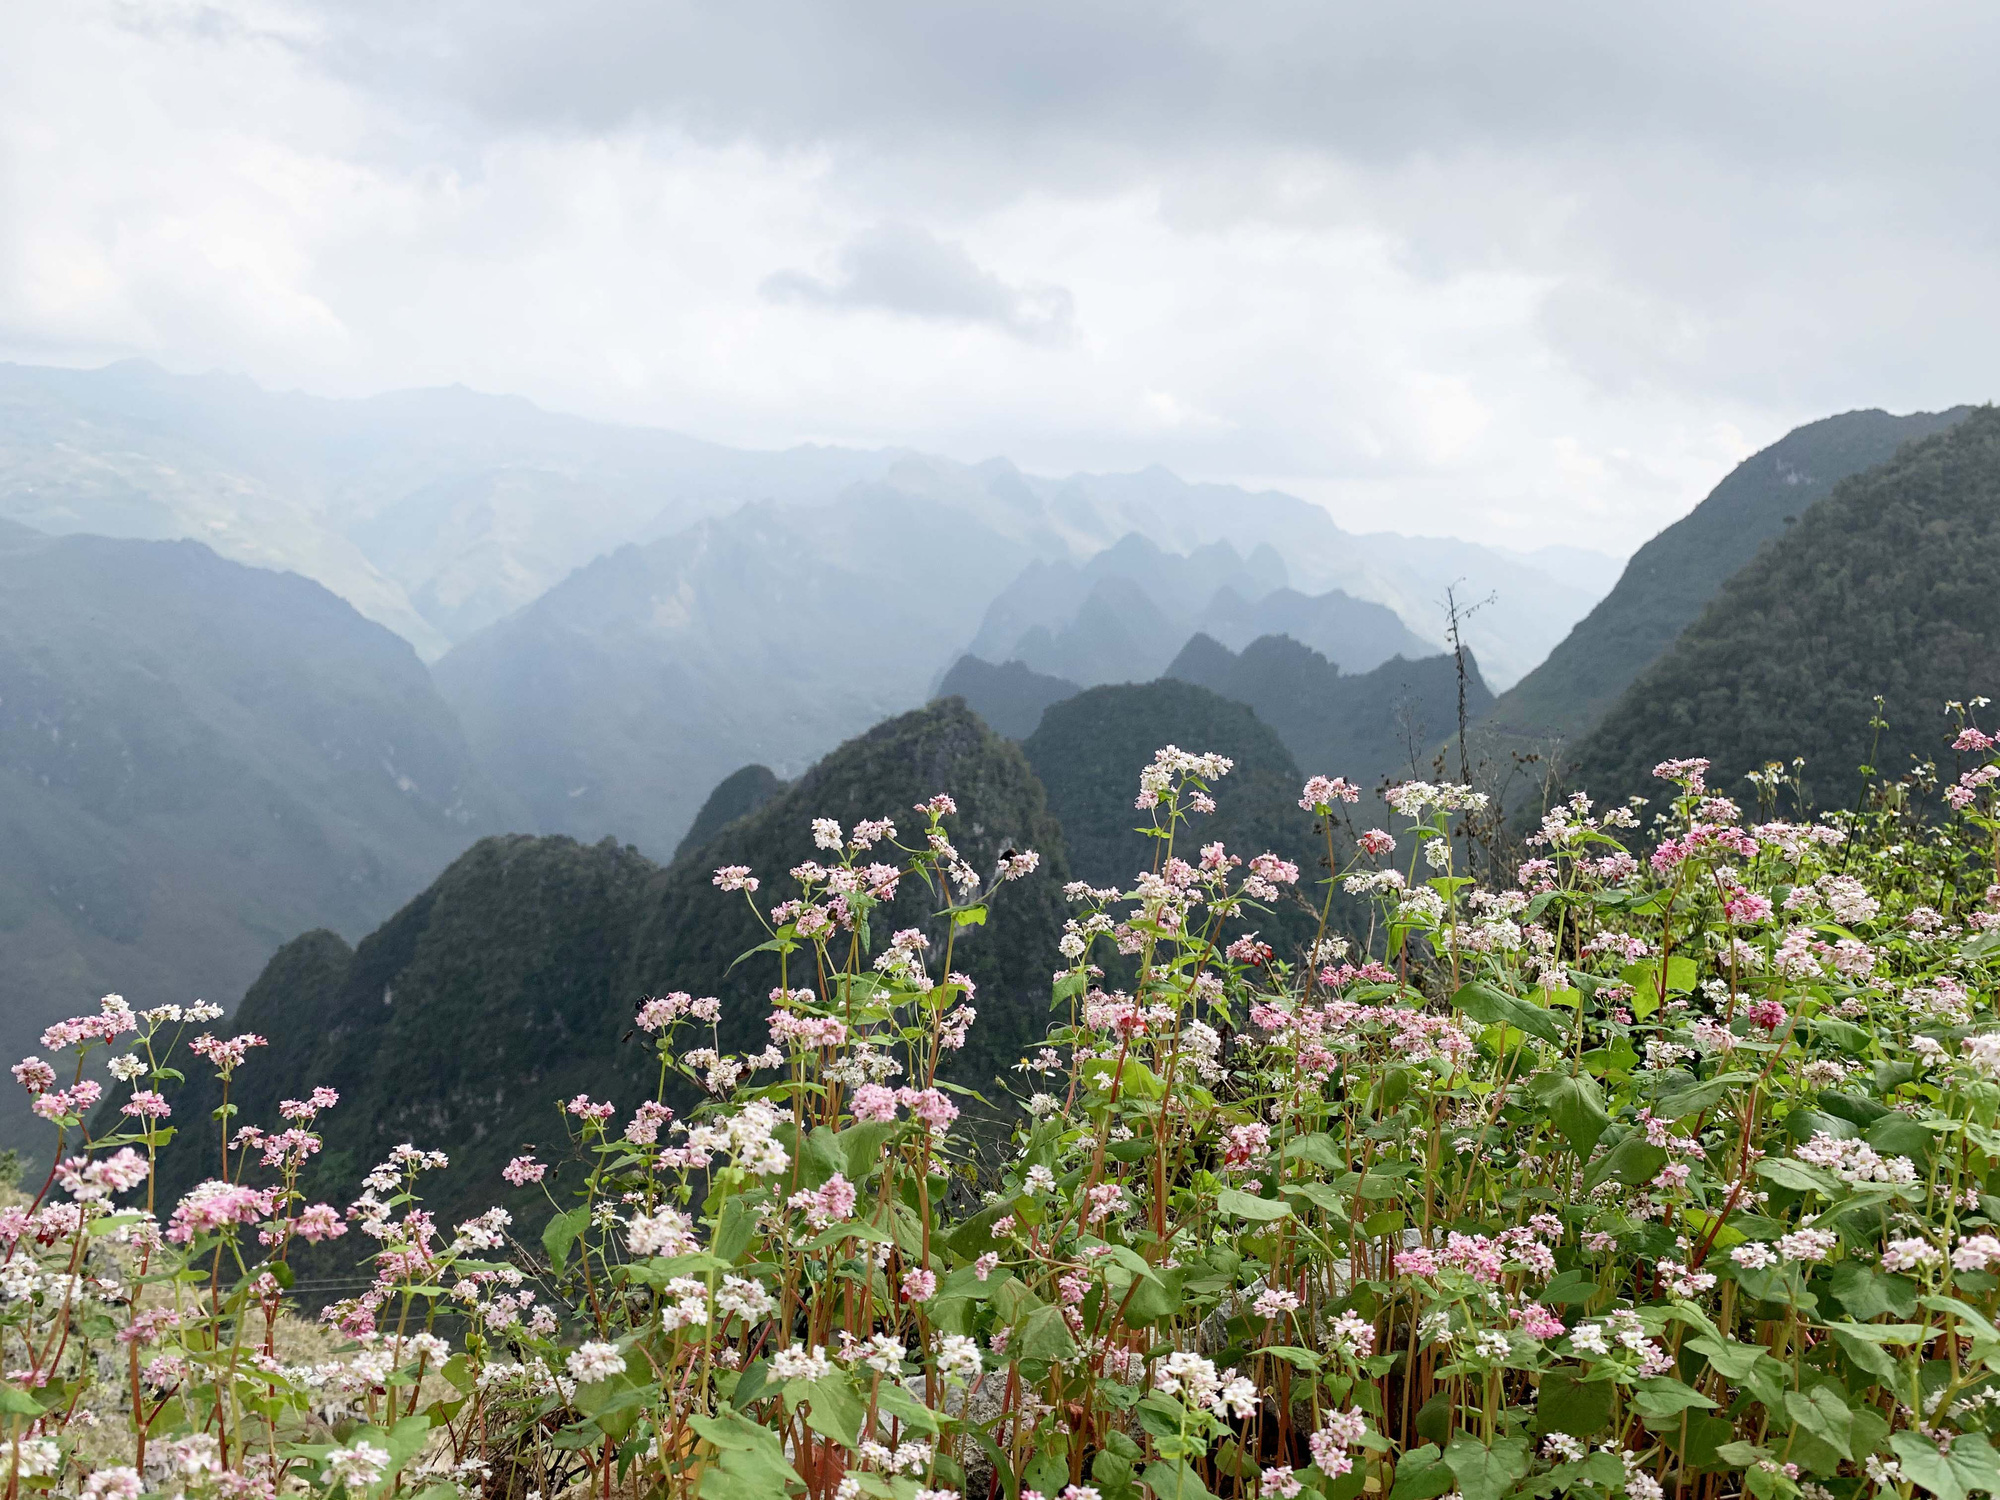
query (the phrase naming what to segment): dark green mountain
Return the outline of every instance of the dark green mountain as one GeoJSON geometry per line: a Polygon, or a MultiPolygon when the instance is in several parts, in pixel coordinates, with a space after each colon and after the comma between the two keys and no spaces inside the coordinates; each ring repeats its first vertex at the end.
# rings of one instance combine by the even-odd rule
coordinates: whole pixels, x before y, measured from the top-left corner
{"type": "MultiPolygon", "coordinates": [[[[453,718],[409,645],[310,580],[226,562],[198,543],[51,537],[0,522],[0,1046],[16,1057],[36,1050],[41,1028],[117,990],[139,1007],[204,998],[231,1004],[284,940],[309,927],[364,933],[408,899],[475,838],[511,821],[509,808],[477,771],[453,718]]],[[[0,1096],[0,1136],[30,1151],[47,1150],[47,1133],[16,1089],[0,1096]]]]}
{"type": "MultiPolygon", "coordinates": [[[[1365,673],[1347,674],[1318,653],[1284,635],[1262,636],[1237,655],[1205,634],[1195,636],[1168,670],[1168,676],[1195,683],[1252,708],[1310,774],[1340,775],[1359,785],[1433,774],[1427,762],[1430,745],[1454,731],[1457,712],[1457,672],[1451,655],[1432,655],[1412,661],[1397,657],[1365,673]]],[[[1468,716],[1482,715],[1494,702],[1468,653],[1466,701],[1468,716]]]]}
{"type": "Polygon", "coordinates": [[[1545,751],[1553,743],[1572,745],[1597,724],[1630,684],[1698,617],[1723,583],[1842,480],[1887,462],[1902,444],[1936,434],[1963,419],[1972,408],[1960,407],[1944,412],[1896,416],[1874,409],[1841,414],[1802,426],[1739,464],[1696,509],[1645,544],[1630,560],[1617,585],[1536,668],[1498,698],[1480,729],[1480,753],[1489,763],[1505,761],[1512,752],[1545,751]]]}
{"type": "Polygon", "coordinates": [[[1944,701],[2000,693],[2000,411],[1981,407],[1948,430],[1904,448],[1888,463],[1842,482],[1734,577],[1665,655],[1643,672],[1578,748],[1568,779],[1601,799],[1659,790],[1649,768],[1666,757],[1701,755],[1714,760],[1709,784],[1734,796],[1745,792],[1741,777],[1771,758],[1806,757],[1808,785],[1822,803],[1847,801],[1855,786],[1855,767],[1868,758],[1874,695],[1885,694],[1888,728],[1873,764],[1891,775],[1945,750],[1944,701]]]}
{"type": "Polygon", "coordinates": [[[767,767],[753,763],[724,778],[710,793],[675,852],[677,859],[706,843],[730,823],[755,811],[781,792],[785,784],[767,767]]]}
{"type": "Polygon", "coordinates": [[[961,656],[941,682],[939,695],[962,697],[973,710],[1002,736],[1020,741],[1033,734],[1047,707],[1081,691],[1079,683],[1034,671],[1021,661],[1008,661],[997,666],[970,654],[961,656]]]}
{"type": "MultiPolygon", "coordinates": [[[[588,847],[561,837],[491,837],[472,848],[418,897],[352,950],[329,933],[310,933],[284,948],[246,998],[232,1025],[268,1036],[272,1046],[252,1054],[233,1093],[247,1121],[267,1121],[279,1100],[324,1083],[342,1091],[342,1103],[325,1118],[327,1147],[313,1191],[333,1199],[352,1192],[360,1175],[402,1140],[452,1153],[435,1195],[449,1213],[506,1200],[526,1211],[534,1195],[508,1195],[498,1170],[524,1146],[560,1153],[564,1136],[557,1102],[583,1090],[628,1110],[653,1091],[657,1062],[631,1020],[642,997],[676,989],[723,998],[722,1045],[736,1053],[761,1049],[779,966],[768,954],[730,965],[765,937],[740,895],[715,890],[710,875],[719,864],[750,864],[763,880],[766,905],[789,889],[787,869],[814,855],[810,819],[891,816],[909,840],[919,825],[911,804],[944,789],[957,799],[958,848],[982,872],[1009,846],[1041,851],[1042,870],[997,892],[988,926],[961,929],[951,963],[977,980],[979,1018],[955,1074],[984,1091],[1045,1029],[1067,869],[1061,832],[1020,749],[996,736],[955,700],[893,719],[838,748],[778,796],[667,869],[610,840],[588,847]]],[[[214,1171],[216,1148],[204,1126],[216,1090],[197,1065],[174,1110],[196,1133],[167,1152],[162,1181],[178,1190],[214,1171]]],[[[944,950],[935,898],[908,884],[876,930],[924,925],[944,950]]]]}
{"type": "MultiPolygon", "coordinates": [[[[1140,771],[1163,745],[1229,756],[1236,766],[1214,789],[1217,812],[1195,820],[1192,844],[1182,835],[1175,852],[1193,862],[1201,844],[1220,839],[1231,853],[1246,858],[1268,850],[1299,864],[1302,891],[1318,895],[1314,882],[1323,877],[1324,846],[1314,838],[1314,820],[1296,805],[1304,777],[1279,737],[1248,708],[1192,683],[1163,679],[1152,683],[1095,687],[1050,707],[1022,748],[1048,792],[1049,805],[1061,820],[1072,867],[1080,880],[1129,888],[1135,876],[1154,865],[1160,842],[1135,831],[1149,816],[1134,809],[1140,771]]],[[[1275,919],[1250,923],[1280,946],[1308,941],[1316,925],[1289,901],[1275,919]]]]}

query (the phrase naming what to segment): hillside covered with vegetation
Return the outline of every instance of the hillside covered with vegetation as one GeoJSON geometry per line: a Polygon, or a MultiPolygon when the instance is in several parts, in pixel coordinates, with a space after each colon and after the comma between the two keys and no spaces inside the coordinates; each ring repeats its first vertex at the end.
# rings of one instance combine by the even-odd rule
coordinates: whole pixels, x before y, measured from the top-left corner
{"type": "MultiPolygon", "coordinates": [[[[1428,763],[1432,744],[1456,730],[1459,693],[1458,669],[1452,656],[1431,654],[1413,660],[1395,656],[1366,672],[1348,673],[1317,652],[1284,635],[1263,636],[1236,653],[1206,635],[1196,635],[1170,666],[1166,676],[1198,684],[1249,707],[1276,733],[1302,767],[1334,767],[1351,781],[1368,785],[1435,774],[1428,763]]],[[[1465,709],[1469,720],[1485,712],[1494,701],[1469,651],[1466,656],[1465,709]]]]}
{"type": "Polygon", "coordinates": [[[1940,705],[2000,694],[2000,411],[1982,407],[1951,428],[1905,448],[1890,462],[1840,483],[1735,576],[1662,657],[1636,679],[1576,751],[1565,778],[1602,800],[1651,791],[1654,763],[1699,751],[1712,759],[1711,784],[1739,792],[1743,776],[1773,759],[1804,758],[1807,793],[1819,807],[1848,802],[1860,784],[1856,768],[1868,762],[1892,777],[1940,756],[1954,775],[1948,744],[1956,727],[1940,705]],[[1881,695],[1883,728],[1870,727],[1881,695]]]}
{"type": "Polygon", "coordinates": [[[1747,565],[1763,546],[1782,535],[1842,480],[1885,463],[1906,443],[1932,436],[1961,420],[1972,408],[1958,407],[1947,411],[1896,416],[1877,409],[1848,412],[1806,424],[1741,462],[1696,508],[1652,538],[1631,558],[1617,584],[1541,663],[1495,700],[1479,729],[1479,754],[1491,765],[1503,765],[1514,753],[1547,753],[1552,745],[1573,747],[1608,713],[1629,685],[1694,621],[1732,575],[1747,565]]]}
{"type": "MultiPolygon", "coordinates": [[[[1051,969],[1064,915],[1059,886],[1068,878],[1062,835],[1021,752],[952,700],[888,721],[829,754],[794,785],[667,869],[610,840],[584,846],[566,838],[512,836],[482,840],[383,926],[351,949],[331,933],[311,932],[281,949],[231,1020],[232,1033],[269,1037],[234,1094],[248,1118],[325,1084],[349,1101],[332,1121],[313,1179],[327,1193],[351,1191],[360,1174],[401,1140],[419,1139],[449,1149],[456,1164],[444,1188],[453,1205],[485,1199],[511,1154],[562,1142],[565,1125],[553,1102],[584,1091],[628,1104],[653,1093],[658,1064],[630,1021],[644,996],[678,990],[723,1001],[718,1035],[724,1051],[753,1052],[761,1045],[777,968],[767,955],[737,968],[736,960],[770,938],[742,896],[715,888],[716,868],[746,865],[767,883],[827,852],[813,842],[812,818],[892,819],[906,840],[923,821],[912,806],[949,785],[960,807],[962,857],[990,884],[1003,851],[1036,850],[1039,870],[994,892],[995,921],[948,931],[933,915],[946,900],[912,881],[871,922],[871,951],[880,952],[893,930],[921,928],[977,986],[978,1025],[947,1073],[1002,1106],[993,1083],[1046,1024],[1051,969]]],[[[185,1186],[215,1172],[219,1149],[212,1132],[193,1125],[163,1156],[162,1181],[185,1186]]],[[[212,1084],[196,1080],[175,1099],[176,1117],[197,1123],[219,1102],[212,1084]]]]}

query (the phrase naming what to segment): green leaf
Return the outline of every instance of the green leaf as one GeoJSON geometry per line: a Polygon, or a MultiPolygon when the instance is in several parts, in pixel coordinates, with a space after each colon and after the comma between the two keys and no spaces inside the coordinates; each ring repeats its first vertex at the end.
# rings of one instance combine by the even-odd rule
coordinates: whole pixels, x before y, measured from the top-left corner
{"type": "Polygon", "coordinates": [[[774,1500],[804,1486],[783,1452],[777,1434],[731,1408],[711,1417],[693,1413],[688,1420],[700,1436],[719,1450],[719,1461],[704,1473],[698,1493],[702,1500],[774,1500]]]}
{"type": "Polygon", "coordinates": [[[1507,1025],[1546,1041],[1559,1048],[1566,1042],[1565,1033],[1554,1017],[1539,1007],[1510,995],[1483,981],[1470,981],[1452,995],[1452,1006],[1481,1023],[1507,1025]]]}
{"type": "Polygon", "coordinates": [[[1344,1171],[1345,1164],[1329,1135],[1322,1132],[1298,1136],[1286,1142],[1280,1159],[1305,1159],[1334,1172],[1344,1171]]]}
{"type": "Polygon", "coordinates": [[[1434,1444],[1427,1443],[1404,1454],[1396,1463],[1394,1481],[1389,1500],[1430,1500],[1451,1490],[1454,1484],[1453,1472],[1442,1462],[1440,1449],[1434,1444]]]}
{"type": "Polygon", "coordinates": [[[1059,1308],[1053,1305],[1044,1305],[1030,1312],[1021,1323],[1017,1342],[1011,1348],[1018,1348],[1020,1359],[1063,1360],[1076,1354],[1076,1346],[1059,1308]]]}
{"type": "Polygon", "coordinates": [[[1609,1381],[1585,1382],[1567,1373],[1552,1371],[1542,1377],[1536,1409],[1537,1430],[1541,1433],[1560,1432],[1586,1440],[1604,1430],[1611,1420],[1615,1388],[1609,1381]]]}
{"type": "Polygon", "coordinates": [[[1785,1392],[1784,1403],[1787,1412],[1798,1426],[1824,1441],[1845,1459],[1853,1459],[1850,1443],[1852,1413],[1846,1402],[1831,1385],[1822,1385],[1814,1388],[1809,1395],[1796,1391],[1785,1392]]]}
{"type": "Polygon", "coordinates": [[[795,1407],[800,1398],[807,1404],[807,1425],[824,1436],[851,1448],[858,1444],[862,1425],[866,1418],[866,1405],[854,1387],[852,1377],[837,1371],[830,1371],[826,1376],[814,1381],[787,1382],[787,1407],[795,1407]]]}
{"type": "Polygon", "coordinates": [[[1865,1057],[1870,1049],[1870,1036],[1859,1027],[1849,1022],[1832,1017],[1822,1016],[1811,1020],[1810,1028],[1814,1036],[1855,1057],[1865,1057]]]}
{"type": "Polygon", "coordinates": [[[1973,1431],[1961,1434],[1954,1441],[1947,1461],[1966,1489],[2000,1493],[2000,1454],[1996,1454],[1984,1432],[1973,1431]]]}
{"type": "Polygon", "coordinates": [[[712,1253],[733,1267],[747,1250],[756,1225],[755,1213],[746,1205],[743,1196],[739,1195],[725,1200],[711,1244],[712,1253]]]}
{"type": "Polygon", "coordinates": [[[1582,1162],[1588,1160],[1609,1122],[1601,1087],[1589,1074],[1569,1075],[1556,1070],[1537,1074],[1530,1078],[1527,1085],[1530,1094],[1548,1110],[1552,1121],[1582,1162]]]}
{"type": "Polygon", "coordinates": [[[939,1417],[902,1386],[889,1380],[885,1380],[875,1387],[875,1399],[880,1410],[910,1426],[932,1435],[939,1431],[939,1417]]]}
{"type": "Polygon", "coordinates": [[[1656,1118],[1675,1120],[1709,1109],[1731,1089],[1741,1084],[1754,1082],[1758,1075],[1746,1072],[1733,1072],[1720,1075],[1677,1090],[1662,1099],[1653,1107],[1656,1118]]]}
{"type": "Polygon", "coordinates": [[[1829,1329],[1841,1350],[1856,1367],[1886,1382],[1894,1382],[1898,1374],[1897,1364],[1877,1342],[1859,1334],[1853,1325],[1829,1324],[1829,1329]]]}
{"type": "Polygon", "coordinates": [[[572,1246],[589,1221],[589,1207],[585,1205],[555,1216],[545,1226],[542,1237],[542,1244],[554,1271],[560,1273],[564,1268],[572,1246]]]}
{"type": "Polygon", "coordinates": [[[833,1140],[844,1162],[844,1176],[858,1186],[863,1185],[881,1161],[884,1143],[900,1128],[897,1121],[878,1121],[855,1124],[835,1134],[833,1140]]]}
{"type": "Polygon", "coordinates": [[[1868,1322],[1886,1314],[1905,1319],[1916,1311],[1916,1285],[1906,1277],[1881,1273],[1852,1261],[1845,1261],[1834,1269],[1831,1279],[1831,1294],[1844,1306],[1851,1317],[1861,1322],[1868,1322]]]}
{"type": "Polygon", "coordinates": [[[1162,1460],[1149,1464],[1142,1476],[1143,1481],[1152,1491],[1157,1500],[1215,1500],[1215,1498],[1194,1470],[1183,1460],[1168,1461],[1162,1460]]]}
{"type": "Polygon", "coordinates": [[[1278,1358],[1296,1368],[1315,1374],[1321,1367],[1322,1362],[1319,1355],[1309,1350],[1293,1346],[1265,1346],[1255,1352],[1278,1358]]]}
{"type": "Polygon", "coordinates": [[[1691,1408],[1707,1410],[1715,1409],[1716,1403],[1684,1383],[1674,1379],[1662,1377],[1643,1382],[1634,1389],[1634,1405],[1649,1419],[1665,1420],[1691,1408]]]}
{"type": "Polygon", "coordinates": [[[1453,1437],[1443,1460],[1458,1482],[1458,1489],[1465,1500],[1500,1500],[1528,1468],[1527,1442],[1522,1438],[1501,1438],[1490,1449],[1466,1434],[1453,1437]]]}
{"type": "Polygon", "coordinates": [[[1906,1476],[1943,1500],[1966,1500],[1966,1488],[1961,1478],[1938,1451],[1935,1443],[1908,1429],[1893,1434],[1889,1440],[1906,1476]]]}
{"type": "Polygon", "coordinates": [[[1655,1178],[1668,1159],[1668,1152],[1663,1148],[1651,1145],[1644,1132],[1635,1130],[1621,1140],[1592,1164],[1585,1175],[1583,1190],[1586,1194],[1605,1180],[1616,1180],[1628,1186],[1642,1186],[1655,1178]]]}
{"type": "Polygon", "coordinates": [[[1740,1384],[1747,1379],[1758,1362],[1768,1358],[1768,1351],[1761,1345],[1746,1344],[1709,1337],[1688,1340],[1687,1348],[1700,1353],[1728,1380],[1740,1384]]]}
{"type": "Polygon", "coordinates": [[[1768,1450],[1746,1441],[1738,1441],[1720,1445],[1716,1450],[1717,1459],[1733,1468],[1746,1468],[1761,1459],[1768,1457],[1768,1450]]]}
{"type": "Polygon", "coordinates": [[[1290,1215],[1290,1206],[1281,1200],[1264,1199],[1233,1188],[1222,1188],[1218,1194],[1217,1205],[1219,1213],[1258,1222],[1271,1222],[1290,1215]]]}
{"type": "Polygon", "coordinates": [[[42,1416],[43,1409],[29,1393],[11,1384],[0,1385],[0,1412],[30,1417],[42,1416]]]}
{"type": "Polygon", "coordinates": [[[1800,1191],[1817,1192],[1830,1200],[1841,1196],[1845,1188],[1826,1172],[1790,1158],[1769,1157],[1757,1162],[1754,1169],[1757,1174],[1780,1187],[1800,1191]]]}

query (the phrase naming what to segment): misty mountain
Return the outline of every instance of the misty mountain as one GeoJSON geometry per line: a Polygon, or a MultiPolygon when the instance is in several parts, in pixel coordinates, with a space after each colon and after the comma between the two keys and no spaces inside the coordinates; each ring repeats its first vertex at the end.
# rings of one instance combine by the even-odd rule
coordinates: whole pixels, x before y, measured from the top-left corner
{"type": "Polygon", "coordinates": [[[1034,672],[1018,660],[995,665],[971,655],[961,656],[943,678],[938,691],[938,697],[960,697],[990,726],[1007,738],[1021,740],[1034,733],[1046,708],[1081,691],[1081,684],[1034,672]]]}
{"type": "Polygon", "coordinates": [[[592,842],[609,835],[662,859],[674,851],[715,783],[750,762],[792,778],[826,751],[881,719],[920,703],[974,629],[985,601],[1030,560],[1029,548],[957,509],[892,491],[854,495],[825,507],[751,506],[642,547],[629,544],[589,564],[529,606],[474,636],[434,664],[435,678],[489,774],[528,805],[535,829],[592,842]]]}
{"type": "MultiPolygon", "coordinates": [[[[1283,558],[1290,586],[1311,597],[1333,590],[1392,609],[1420,638],[1440,646],[1445,588],[1456,585],[1468,599],[1494,595],[1468,633],[1494,681],[1510,682],[1540,659],[1601,594],[1602,558],[1555,549],[1524,555],[1457,542],[1343,532],[1322,508],[1289,495],[1183,481],[1161,467],[1123,475],[1029,476],[1003,458],[972,465],[895,450],[864,451],[805,446],[774,453],[736,450],[666,432],[548,414],[525,400],[450,387],[343,400],[265,391],[239,376],[178,376],[137,360],[89,371],[0,365],[0,514],[50,532],[200,540],[231,559],[308,575],[410,640],[427,660],[523,607],[595,559],[627,544],[644,546],[757,501],[796,507],[873,497],[897,511],[913,503],[963,511],[1022,545],[1028,558],[1085,560],[1135,533],[1178,555],[1227,540],[1245,558],[1264,546],[1283,558]]],[[[1270,620],[1250,629],[1293,628],[1270,620]]]]}
{"type": "Polygon", "coordinates": [[[1960,407],[1944,412],[1894,416],[1879,410],[1853,411],[1804,425],[1739,464],[1693,511],[1655,536],[1633,556],[1616,585],[1539,665],[1500,696],[1480,729],[1481,752],[1491,766],[1516,752],[1543,751],[1559,741],[1573,745],[1599,722],[1633,680],[1693,622],[1729,578],[1842,480],[1885,463],[1907,442],[1930,436],[1963,419],[1972,408],[1960,407]]]}
{"type": "MultiPolygon", "coordinates": [[[[35,1051],[41,1028],[115,990],[139,1007],[204,998],[231,1006],[280,944],[314,926],[360,935],[405,901],[475,839],[522,816],[479,772],[454,719],[410,645],[313,581],[225,561],[200,544],[47,536],[0,522],[0,1046],[16,1056],[35,1051]]],[[[0,1097],[0,1135],[38,1150],[48,1145],[18,1090],[0,1097]]]]}
{"type": "Polygon", "coordinates": [[[738,451],[659,430],[600,423],[545,412],[526,400],[454,388],[403,391],[347,401],[266,391],[240,376],[178,376],[136,359],[89,372],[0,364],[0,514],[50,532],[150,538],[192,537],[237,561],[301,572],[413,642],[427,658],[530,601],[576,568],[623,543],[649,541],[750,501],[815,502],[889,469],[899,454],[802,446],[779,454],[738,451]]]}
{"type": "Polygon", "coordinates": [[[1428,654],[1430,647],[1385,606],[1352,598],[1338,589],[1313,597],[1288,587],[1285,565],[1273,547],[1261,544],[1245,560],[1228,541],[1210,542],[1184,556],[1170,553],[1135,532],[1079,565],[1065,559],[1034,562],[992,602],[968,651],[984,660],[1021,662],[1035,672],[1089,684],[1157,678],[1189,635],[1199,630],[1238,647],[1263,634],[1289,633],[1354,670],[1365,670],[1397,653],[1428,654]]]}
{"type": "Polygon", "coordinates": [[[1771,760],[1804,756],[1808,791],[1820,805],[1849,804],[1859,783],[1855,767],[1870,760],[1885,776],[1901,775],[1914,761],[1940,760],[1949,773],[1952,722],[1941,713],[1945,701],[2000,696],[2000,411],[1982,406],[1935,435],[1906,444],[1886,463],[1840,482],[1737,572],[1669,649],[1637,677],[1578,747],[1566,780],[1602,800],[1661,793],[1650,767],[1667,757],[1704,756],[1713,760],[1708,783],[1726,795],[1749,797],[1742,776],[1771,760]],[[1876,749],[1870,723],[1879,693],[1887,725],[1876,749]]]}
{"type": "MultiPolygon", "coordinates": [[[[1365,787],[1383,780],[1433,776],[1428,757],[1432,745],[1454,729],[1458,708],[1458,671],[1451,655],[1428,655],[1411,661],[1397,656],[1365,673],[1347,673],[1312,649],[1283,635],[1261,637],[1236,654],[1210,636],[1196,635],[1169,666],[1167,676],[1196,684],[1252,708],[1309,774],[1338,775],[1365,787]]],[[[1468,719],[1486,711],[1494,700],[1469,652],[1465,688],[1468,719]]]]}

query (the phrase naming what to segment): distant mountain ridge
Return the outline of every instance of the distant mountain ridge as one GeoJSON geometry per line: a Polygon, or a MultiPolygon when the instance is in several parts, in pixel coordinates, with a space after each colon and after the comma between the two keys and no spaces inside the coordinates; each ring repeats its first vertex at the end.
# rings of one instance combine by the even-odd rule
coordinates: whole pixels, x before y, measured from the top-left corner
{"type": "Polygon", "coordinates": [[[968,653],[987,661],[1020,661],[1032,671],[1089,685],[1154,679],[1164,670],[1179,642],[1198,630],[1239,647],[1263,634],[1286,633],[1355,671],[1364,671],[1397,654],[1424,655],[1434,650],[1386,606],[1353,598],[1336,588],[1312,597],[1289,587],[1286,566],[1273,547],[1260,544],[1246,560],[1226,540],[1209,543],[1184,556],[1164,552],[1146,537],[1133,532],[1080,565],[1064,559],[1034,562],[989,604],[968,653]]]}
{"type": "Polygon", "coordinates": [[[1492,765],[1516,752],[1547,751],[1551,745],[1574,744],[1602,719],[1631,683],[1697,618],[1730,577],[1844,479],[1888,462],[1902,445],[1949,428],[1973,410],[1962,406],[1943,412],[1896,416],[1874,409],[1844,413],[1801,426],[1739,464],[1693,511],[1655,536],[1634,555],[1617,583],[1535,669],[1500,695],[1479,729],[1481,755],[1492,765]]]}
{"type": "Polygon", "coordinates": [[[924,701],[975,624],[983,602],[1030,559],[1029,544],[1005,536],[962,510],[894,495],[853,496],[822,508],[752,506],[643,547],[628,545],[590,564],[526,608],[473,636],[435,664],[434,676],[485,767],[529,807],[535,829],[591,842],[610,835],[663,859],[676,848],[713,785],[750,762],[788,779],[867,726],[924,701]]]}
{"type": "Polygon", "coordinates": [[[895,449],[864,451],[804,446],[780,452],[743,452],[656,429],[622,427],[544,412],[526,400],[451,389],[405,391],[349,401],[264,391],[238,376],[176,376],[139,360],[88,372],[0,364],[0,514],[52,532],[201,540],[231,559],[312,576],[433,658],[554,588],[576,570],[626,544],[643,546],[756,501],[798,508],[893,494],[905,502],[965,510],[1036,557],[1085,559],[1136,532],[1172,554],[1228,541],[1242,554],[1277,548],[1301,593],[1332,590],[1389,607],[1419,636],[1437,644],[1444,588],[1459,579],[1473,595],[1498,594],[1473,637],[1495,680],[1510,681],[1538,661],[1601,592],[1596,566],[1547,551],[1528,555],[1454,541],[1345,533],[1322,508],[1286,494],[1188,482],[1159,467],[1121,475],[1031,476],[1001,458],[970,465],[895,449]]]}
{"type": "Polygon", "coordinates": [[[940,683],[938,697],[961,697],[988,724],[1008,739],[1023,740],[1034,732],[1047,708],[1082,691],[1082,684],[1035,672],[1017,660],[994,665],[968,653],[957,660],[940,683]]]}

